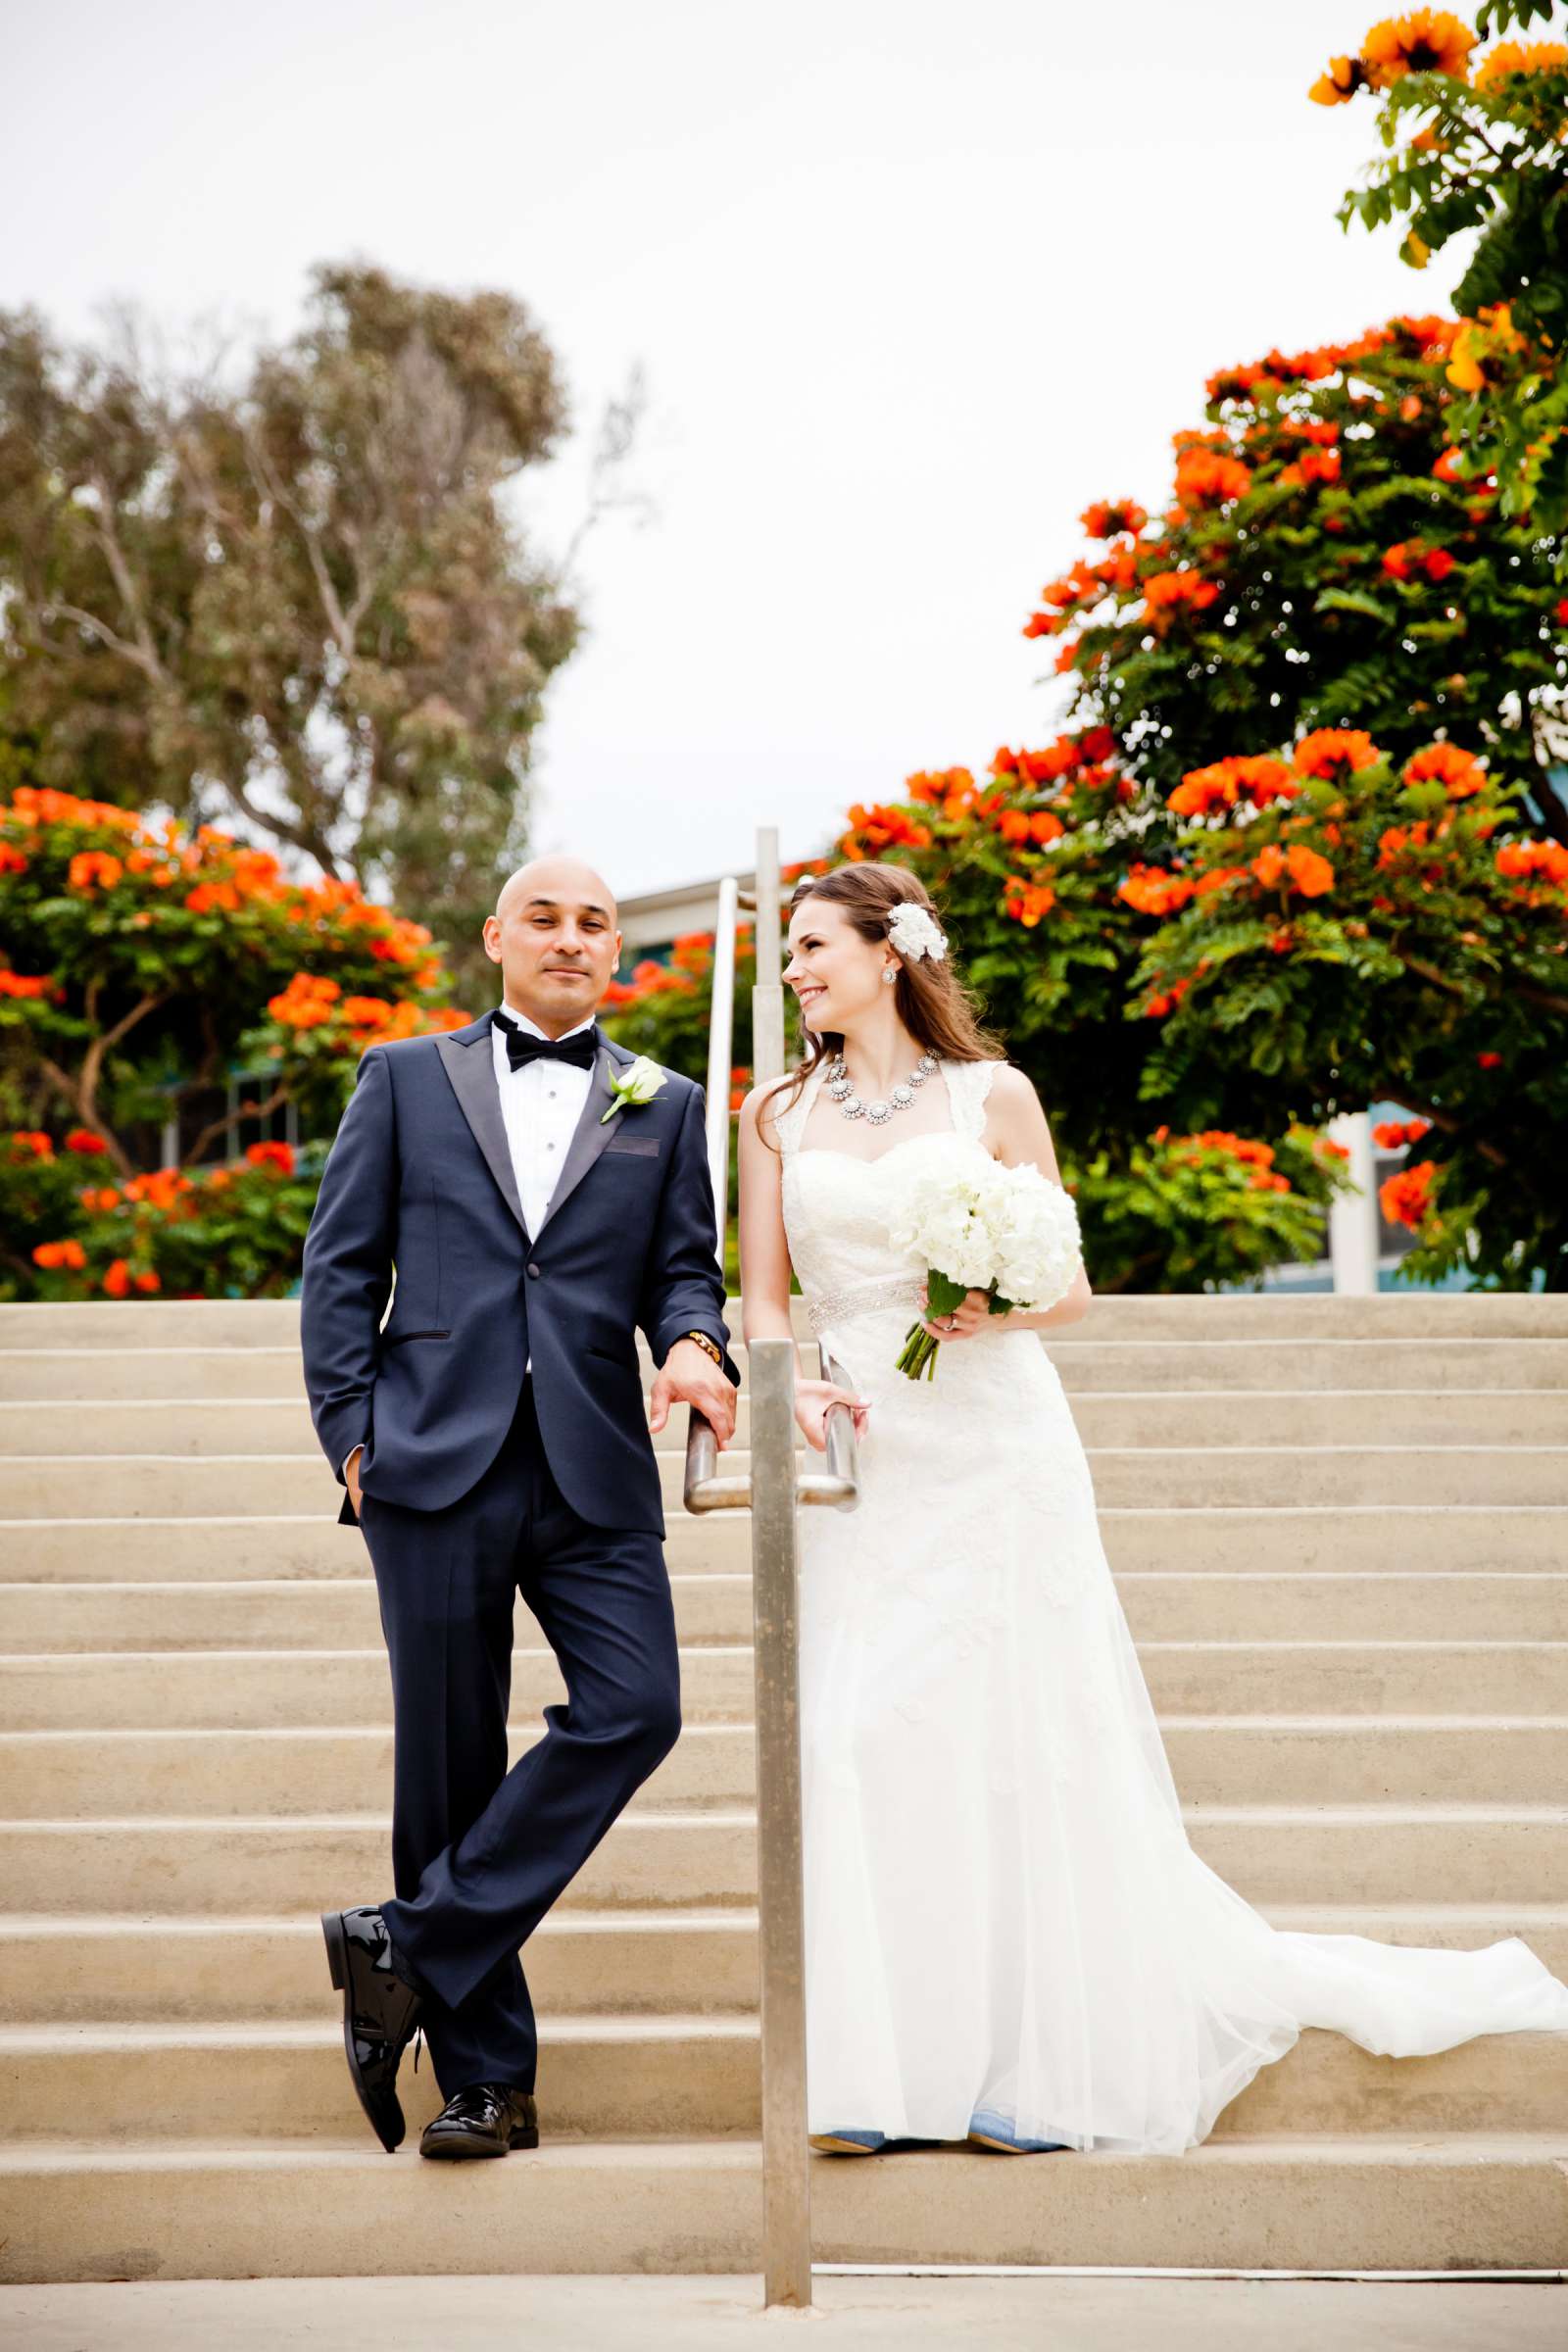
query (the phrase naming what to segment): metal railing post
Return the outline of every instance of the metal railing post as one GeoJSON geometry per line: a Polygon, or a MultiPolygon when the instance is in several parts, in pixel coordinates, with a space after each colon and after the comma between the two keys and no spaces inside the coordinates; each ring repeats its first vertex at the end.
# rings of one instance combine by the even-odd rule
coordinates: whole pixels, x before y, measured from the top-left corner
{"type": "MultiPolygon", "coordinates": [[[[823,1468],[797,1470],[795,1410],[796,1344],[784,1335],[750,1342],[751,1474],[721,1474],[715,1431],[694,1407],[689,1418],[684,1504],[694,1514],[751,1505],[758,1796],[760,1990],[761,2041],[764,2305],[769,2309],[811,2306],[809,2154],[808,2131],[802,1791],[796,1512],[802,1503],[853,1510],[858,1499],[856,1435],[849,1407],[835,1404],[826,1415],[823,1468]]],[[[725,1250],[735,915],[740,899],[733,880],[720,884],[709,1061],[708,1127],[721,1264],[725,1250]]],[[[759,828],[755,894],[757,981],[753,992],[754,1078],[763,1084],[784,1075],[784,1044],[777,832],[759,828]]],[[[843,1388],[847,1377],[822,1348],[821,1377],[843,1388]]]]}
{"type": "Polygon", "coordinates": [[[730,1104],[738,888],[735,878],[726,876],[719,884],[711,987],[710,1024],[705,1107],[706,1138],[717,1231],[717,1253],[721,1268],[724,1264],[728,1202],[729,1143],[732,1114],[730,1104]]]}
{"type": "Polygon", "coordinates": [[[761,2033],[764,2304],[803,2306],[811,2303],[809,2156],[807,2125],[805,1963],[798,1636],[794,1396],[796,1364],[794,1341],[779,1337],[752,1342],[749,1351],[753,1466],[753,1561],[759,1860],[760,2025],[761,2033]]]}
{"type": "Polygon", "coordinates": [[[784,1070],[784,1033],[780,940],[780,883],[777,829],[769,827],[757,829],[755,907],[756,975],[753,992],[754,1082],[760,1084],[782,1077],[784,1070]]]}

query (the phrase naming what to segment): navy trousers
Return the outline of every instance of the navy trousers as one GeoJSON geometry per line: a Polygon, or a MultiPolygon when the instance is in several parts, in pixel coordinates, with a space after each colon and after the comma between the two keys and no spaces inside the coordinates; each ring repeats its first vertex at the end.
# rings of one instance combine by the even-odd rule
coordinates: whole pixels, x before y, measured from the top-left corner
{"type": "Polygon", "coordinates": [[[518,1949],[676,1739],[680,1728],[678,1662],[671,1595],[660,1539],[649,1531],[605,1529],[582,1520],[564,1500],[547,1465],[528,1376],[506,1441],[479,1482],[453,1505],[428,1513],[364,1495],[360,1519],[372,1561],[392,1675],[395,1733],[392,1898],[381,1905],[395,1954],[424,1990],[423,2030],[443,2096],[481,2081],[535,2088],[538,2034],[518,1949]],[[567,1703],[544,1708],[545,1731],[509,1771],[507,1730],[515,1594],[520,1591],[564,1671],[567,1703]]]}

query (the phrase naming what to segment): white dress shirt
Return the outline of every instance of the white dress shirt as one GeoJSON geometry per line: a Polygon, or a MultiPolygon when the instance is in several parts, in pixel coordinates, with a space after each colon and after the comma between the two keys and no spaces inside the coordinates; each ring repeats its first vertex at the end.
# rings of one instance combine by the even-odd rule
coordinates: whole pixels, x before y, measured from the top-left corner
{"type": "MultiPolygon", "coordinates": [[[[537,1239],[570,1142],[586,1103],[593,1071],[541,1057],[513,1070],[509,1059],[505,1030],[492,1028],[492,1051],[505,1129],[520,1204],[530,1237],[537,1239]]],[[[501,1009],[522,1030],[544,1038],[549,1033],[504,999],[501,1009]]],[[[593,1025],[594,1014],[562,1035],[570,1036],[593,1025]]],[[[532,1371],[530,1354],[524,1371],[532,1371]]]]}
{"type": "MultiPolygon", "coordinates": [[[[541,1057],[513,1070],[509,1062],[506,1034],[498,1025],[492,1029],[492,1049],[506,1133],[522,1212],[530,1236],[537,1240],[565,1154],[586,1103],[592,1070],[541,1057]]],[[[502,1010],[520,1030],[541,1038],[549,1034],[503,999],[502,1010]]],[[[562,1035],[570,1036],[592,1025],[593,1014],[562,1035]]]]}

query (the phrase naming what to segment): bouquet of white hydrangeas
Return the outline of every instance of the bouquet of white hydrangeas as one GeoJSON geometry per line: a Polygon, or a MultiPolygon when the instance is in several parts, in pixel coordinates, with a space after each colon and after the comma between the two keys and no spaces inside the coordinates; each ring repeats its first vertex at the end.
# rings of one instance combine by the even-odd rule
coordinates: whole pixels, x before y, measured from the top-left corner
{"type": "MultiPolygon", "coordinates": [[[[1070,1287],[1082,1257],[1077,1208],[1070,1193],[1031,1164],[922,1162],[917,1157],[906,1183],[900,1190],[891,1218],[890,1241],[894,1248],[919,1257],[927,1265],[928,1314],[953,1313],[972,1287],[990,1292],[989,1312],[1039,1311],[1058,1300],[1070,1287]]],[[[911,1378],[933,1377],[940,1342],[917,1321],[909,1330],[898,1366],[911,1378]]]]}

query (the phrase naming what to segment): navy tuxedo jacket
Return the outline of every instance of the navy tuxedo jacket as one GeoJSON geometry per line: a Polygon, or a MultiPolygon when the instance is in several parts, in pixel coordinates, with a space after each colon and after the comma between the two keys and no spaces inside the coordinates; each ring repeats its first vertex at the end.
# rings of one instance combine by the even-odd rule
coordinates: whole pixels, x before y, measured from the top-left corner
{"type": "MultiPolygon", "coordinates": [[[[528,1234],[507,1145],[488,1016],[451,1033],[370,1046],[364,1055],[327,1162],[304,1250],[301,1327],[305,1376],[316,1430],[336,1476],[357,1444],[363,1492],[404,1506],[436,1511],[464,1495],[493,1460],[511,1425],[530,1353],[538,1420],[550,1468],[568,1504],[593,1525],[664,1532],[659,1471],[647,1421],[634,1333],[640,1327],[658,1363],[683,1332],[703,1330],[721,1348],[727,1377],[740,1384],[729,1350],[700,1086],[673,1072],[650,1102],[602,1118],[612,1102],[611,1073],[636,1056],[605,1039],[540,1231],[528,1234]]],[[[356,1519],[346,1493],[339,1521],[356,1519]]]]}

